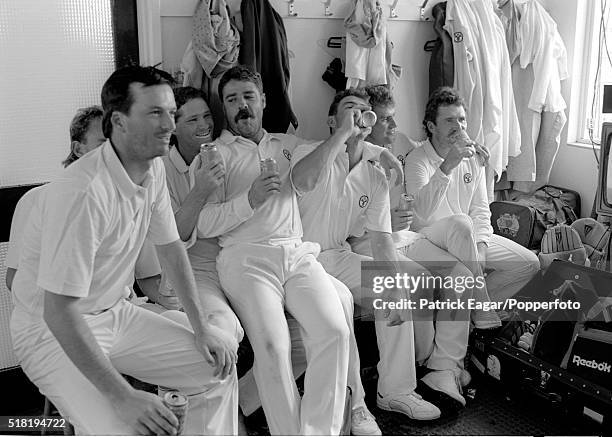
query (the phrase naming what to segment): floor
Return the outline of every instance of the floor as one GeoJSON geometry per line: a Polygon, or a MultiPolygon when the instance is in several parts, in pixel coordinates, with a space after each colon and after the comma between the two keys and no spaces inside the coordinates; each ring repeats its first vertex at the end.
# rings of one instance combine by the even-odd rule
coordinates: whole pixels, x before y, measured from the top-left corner
{"type": "MultiPolygon", "coordinates": [[[[468,402],[467,406],[456,414],[448,413],[438,420],[424,423],[409,420],[400,414],[383,411],[376,408],[373,396],[369,396],[366,400],[385,435],[457,435],[571,435],[600,434],[586,422],[580,422],[567,417],[561,412],[521,394],[519,389],[515,394],[511,394],[500,384],[487,377],[479,376],[476,371],[472,371],[473,381],[469,387],[474,395],[468,402]]],[[[37,416],[42,414],[43,399],[26,379],[19,369],[0,373],[0,381],[5,389],[5,400],[9,399],[7,393],[13,393],[12,400],[3,409],[2,416],[37,416]]],[[[376,376],[374,368],[370,368],[364,375],[364,385],[367,393],[373,395],[376,390],[376,376]]],[[[245,429],[249,435],[265,435],[265,429],[258,425],[245,429]]],[[[0,430],[0,434],[7,434],[7,430],[0,430]]],[[[58,431],[49,433],[59,435],[63,433],[58,431]]],[[[32,432],[20,434],[40,434],[32,432]]]]}

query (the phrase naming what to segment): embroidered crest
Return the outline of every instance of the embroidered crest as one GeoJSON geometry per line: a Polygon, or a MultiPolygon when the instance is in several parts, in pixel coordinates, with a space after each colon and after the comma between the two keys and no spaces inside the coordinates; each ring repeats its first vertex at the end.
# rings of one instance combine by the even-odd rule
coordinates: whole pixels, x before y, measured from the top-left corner
{"type": "Polygon", "coordinates": [[[454,35],[454,42],[459,43],[463,41],[463,36],[462,32],[456,32],[452,35],[454,35]]]}
{"type": "Polygon", "coordinates": [[[466,184],[468,184],[472,182],[473,178],[471,173],[468,172],[464,174],[463,179],[466,184]]]}
{"type": "Polygon", "coordinates": [[[584,227],[585,237],[589,235],[592,231],[593,230],[593,226],[589,225],[585,225],[584,227]]]}
{"type": "Polygon", "coordinates": [[[292,156],[290,151],[286,150],[288,149],[283,149],[283,155],[284,155],[286,159],[290,161],[292,156]]]}
{"type": "Polygon", "coordinates": [[[501,235],[505,235],[515,238],[520,228],[520,224],[517,215],[506,213],[501,214],[496,221],[497,226],[501,235]]]}
{"type": "Polygon", "coordinates": [[[367,206],[369,199],[370,198],[366,195],[362,195],[359,200],[359,205],[361,208],[365,208],[367,206]]]}

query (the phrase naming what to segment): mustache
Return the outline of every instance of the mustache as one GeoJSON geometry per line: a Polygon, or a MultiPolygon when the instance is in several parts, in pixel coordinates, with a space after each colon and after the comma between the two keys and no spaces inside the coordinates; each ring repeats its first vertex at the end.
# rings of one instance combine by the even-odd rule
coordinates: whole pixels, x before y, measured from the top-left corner
{"type": "Polygon", "coordinates": [[[254,118],[254,113],[249,109],[251,108],[241,108],[238,112],[235,117],[235,122],[237,122],[242,119],[254,118]]]}

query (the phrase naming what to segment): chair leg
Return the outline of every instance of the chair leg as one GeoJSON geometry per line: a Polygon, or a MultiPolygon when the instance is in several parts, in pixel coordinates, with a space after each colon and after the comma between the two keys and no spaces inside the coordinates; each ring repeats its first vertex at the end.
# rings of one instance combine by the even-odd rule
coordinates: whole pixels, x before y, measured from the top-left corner
{"type": "MultiPolygon", "coordinates": [[[[45,419],[49,417],[51,412],[51,402],[45,397],[44,407],[43,412],[43,418],[45,418],[45,419]]],[[[45,436],[46,434],[46,428],[42,427],[40,434],[41,436],[45,436]]]]}

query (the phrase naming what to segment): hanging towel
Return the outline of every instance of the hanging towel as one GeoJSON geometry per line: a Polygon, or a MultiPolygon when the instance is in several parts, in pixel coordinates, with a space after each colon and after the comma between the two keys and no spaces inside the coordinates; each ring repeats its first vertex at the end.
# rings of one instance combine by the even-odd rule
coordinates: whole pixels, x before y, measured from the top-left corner
{"type": "Polygon", "coordinates": [[[566,49],[557,29],[556,23],[537,1],[531,0],[521,4],[511,0],[501,9],[507,19],[506,34],[511,61],[515,96],[520,116],[522,138],[521,155],[511,159],[507,170],[508,180],[514,181],[513,188],[520,191],[530,192],[547,183],[560,143],[560,135],[567,119],[564,112],[566,104],[561,94],[560,81],[568,78],[566,49]]]}
{"type": "Polygon", "coordinates": [[[387,35],[386,20],[379,0],[353,0],[352,8],[344,23],[347,34],[346,43],[346,59],[345,74],[347,78],[347,88],[368,85],[387,84],[387,65],[391,66],[390,53],[387,58],[387,35]]]}
{"type": "Polygon", "coordinates": [[[236,64],[238,60],[240,39],[238,31],[230,19],[228,8],[225,0],[199,0],[193,18],[193,24],[192,45],[195,55],[207,76],[212,78],[219,75],[236,64]]]}

